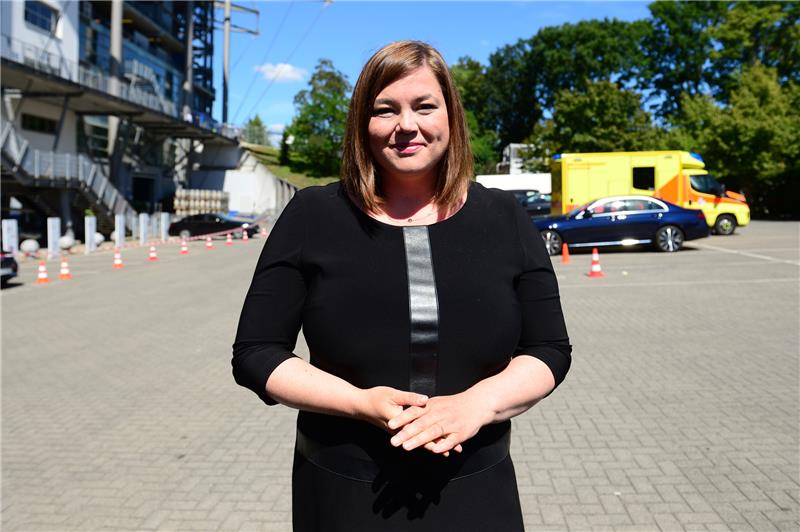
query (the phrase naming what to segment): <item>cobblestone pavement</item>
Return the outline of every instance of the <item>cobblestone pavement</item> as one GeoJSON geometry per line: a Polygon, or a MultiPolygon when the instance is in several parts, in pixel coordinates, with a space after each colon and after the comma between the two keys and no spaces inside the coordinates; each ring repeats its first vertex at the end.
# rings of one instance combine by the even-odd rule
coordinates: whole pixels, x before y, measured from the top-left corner
{"type": "MultiPolygon", "coordinates": [[[[800,253],[800,224],[756,222],[731,236],[705,239],[674,255],[643,251],[601,253],[604,279],[589,279],[589,254],[573,254],[571,265],[556,264],[575,357],[572,371],[556,393],[514,421],[513,451],[527,530],[798,530],[800,491],[798,466],[800,253]]],[[[147,248],[125,252],[126,269],[114,272],[110,253],[71,258],[73,280],[35,286],[36,263],[23,263],[22,284],[2,292],[2,527],[4,531],[187,530],[291,530],[290,473],[295,412],[282,406],[266,408],[251,392],[235,385],[230,372],[230,349],[240,308],[261,244],[258,240],[227,247],[218,241],[213,252],[193,243],[189,256],[180,256],[176,245],[159,247],[159,263],[147,263],[147,248]]],[[[50,277],[57,278],[58,262],[49,262],[50,277]]]]}

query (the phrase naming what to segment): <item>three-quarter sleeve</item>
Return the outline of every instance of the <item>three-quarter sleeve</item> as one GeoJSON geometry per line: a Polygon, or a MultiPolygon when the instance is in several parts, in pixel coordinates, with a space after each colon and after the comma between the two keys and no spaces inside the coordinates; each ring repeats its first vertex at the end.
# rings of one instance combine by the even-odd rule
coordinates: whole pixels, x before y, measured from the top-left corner
{"type": "Polygon", "coordinates": [[[522,269],[516,280],[516,294],[521,309],[522,323],[520,339],[514,352],[514,356],[526,354],[542,360],[550,369],[555,379],[556,387],[563,381],[570,367],[571,361],[571,348],[562,311],[557,281],[552,265],[541,235],[525,210],[514,200],[515,215],[522,253],[522,269]]]}
{"type": "Polygon", "coordinates": [[[264,246],[256,266],[255,272],[244,302],[233,347],[232,372],[236,383],[253,391],[268,405],[278,404],[266,391],[266,383],[273,370],[284,361],[296,356],[293,352],[301,324],[306,292],[306,286],[302,270],[302,250],[306,235],[306,222],[302,206],[302,192],[298,192],[285,207],[274,226],[264,246]]]}

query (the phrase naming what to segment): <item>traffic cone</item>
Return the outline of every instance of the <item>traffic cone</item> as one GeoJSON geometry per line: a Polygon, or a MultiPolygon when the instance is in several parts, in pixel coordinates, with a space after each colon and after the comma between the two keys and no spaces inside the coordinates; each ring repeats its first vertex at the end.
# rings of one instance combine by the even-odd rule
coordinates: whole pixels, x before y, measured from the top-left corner
{"type": "Polygon", "coordinates": [[[46,284],[50,282],[46,269],[46,265],[45,261],[40,261],[39,264],[36,284],[46,284]]]}
{"type": "Polygon", "coordinates": [[[261,236],[265,238],[267,237],[267,231],[265,227],[261,229],[261,236]]]}
{"type": "Polygon", "coordinates": [[[181,241],[180,254],[185,255],[189,254],[187,243],[185,239],[182,239],[181,241]]]}
{"type": "Polygon", "coordinates": [[[114,254],[113,265],[113,269],[123,269],[124,267],[123,260],[122,262],[121,252],[117,249],[114,254]]]}
{"type": "Polygon", "coordinates": [[[61,257],[60,267],[59,280],[68,280],[73,278],[69,270],[67,259],[65,257],[61,257]]]}
{"type": "Polygon", "coordinates": [[[149,251],[148,261],[153,262],[157,261],[159,260],[157,254],[155,245],[151,245],[149,251]]]}
{"type": "Polygon", "coordinates": [[[591,268],[589,273],[587,273],[587,276],[592,277],[604,277],[604,273],[602,272],[599,258],[599,254],[597,248],[593,248],[592,255],[592,259],[591,268]]]}
{"type": "Polygon", "coordinates": [[[214,247],[212,239],[209,235],[206,240],[206,244],[205,245],[206,249],[213,249],[214,247]]]}
{"type": "Polygon", "coordinates": [[[233,243],[232,238],[232,234],[230,233],[228,233],[226,237],[226,241],[225,245],[227,246],[231,246],[233,243]]]}
{"type": "Polygon", "coordinates": [[[247,230],[245,229],[243,229],[242,234],[242,240],[245,241],[245,242],[249,240],[249,236],[247,230]]]}
{"type": "Polygon", "coordinates": [[[563,243],[562,246],[562,250],[561,263],[564,264],[570,264],[571,260],[567,243],[563,243]]]}

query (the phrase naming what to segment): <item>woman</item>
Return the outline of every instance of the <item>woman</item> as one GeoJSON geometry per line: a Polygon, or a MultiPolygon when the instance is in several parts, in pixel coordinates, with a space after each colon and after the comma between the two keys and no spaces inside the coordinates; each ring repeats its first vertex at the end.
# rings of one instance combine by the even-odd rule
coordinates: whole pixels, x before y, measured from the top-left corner
{"type": "Polygon", "coordinates": [[[556,387],[569,369],[571,351],[561,311],[556,280],[541,237],[511,194],[472,183],[472,159],[463,110],[447,66],[438,52],[424,43],[403,40],[380,49],[365,65],[353,92],[345,138],[341,182],[298,191],[281,214],[262,252],[242,312],[232,360],[235,382],[254,391],[267,404],[280,403],[300,409],[293,472],[293,521],[295,530],[353,531],[366,530],[523,530],[523,525],[513,465],[509,453],[510,418],[527,410],[556,387]],[[312,356],[309,364],[292,353],[301,323],[312,356]]]}

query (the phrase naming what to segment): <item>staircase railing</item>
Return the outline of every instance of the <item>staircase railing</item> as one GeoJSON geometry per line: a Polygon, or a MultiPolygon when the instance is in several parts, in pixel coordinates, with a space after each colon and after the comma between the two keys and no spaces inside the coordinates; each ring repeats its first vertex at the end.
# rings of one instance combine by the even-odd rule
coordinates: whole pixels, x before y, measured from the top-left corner
{"type": "Polygon", "coordinates": [[[65,186],[76,186],[91,198],[94,204],[105,210],[112,219],[115,214],[125,214],[126,227],[131,230],[135,230],[137,213],[106,175],[102,167],[83,154],[61,153],[30,148],[29,142],[18,134],[12,123],[6,121],[0,130],[0,145],[4,154],[15,166],[14,171],[23,170],[35,186],[57,186],[56,180],[65,180],[65,186]]]}

